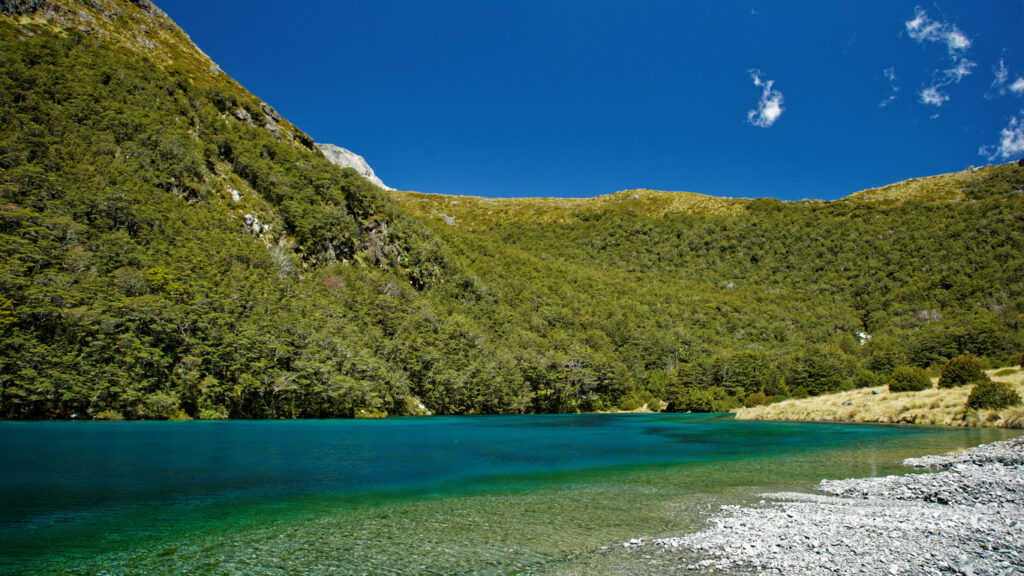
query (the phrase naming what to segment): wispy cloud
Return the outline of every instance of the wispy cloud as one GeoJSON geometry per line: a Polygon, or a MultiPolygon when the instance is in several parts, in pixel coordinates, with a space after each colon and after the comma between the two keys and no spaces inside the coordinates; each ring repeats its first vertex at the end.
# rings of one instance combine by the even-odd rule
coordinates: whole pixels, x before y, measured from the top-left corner
{"type": "Polygon", "coordinates": [[[949,100],[949,96],[942,92],[935,86],[930,86],[923,89],[920,93],[920,101],[923,103],[941,107],[943,103],[949,100]]]}
{"type": "Polygon", "coordinates": [[[753,69],[748,71],[756,87],[762,88],[762,93],[757,107],[748,111],[747,120],[753,125],[764,128],[771,127],[781,115],[784,110],[782,93],[774,88],[774,80],[766,80],[762,78],[762,74],[759,70],[753,69]]]}
{"type": "Polygon", "coordinates": [[[990,88],[997,89],[1004,88],[1009,78],[1009,71],[1003,58],[1000,59],[997,67],[993,69],[994,79],[990,88]]]}
{"type": "Polygon", "coordinates": [[[1024,156],[1024,108],[1015,116],[1010,118],[1007,127],[1000,131],[1000,140],[997,145],[989,146],[984,146],[979,149],[979,154],[987,157],[989,161],[994,161],[998,159],[1004,160],[1024,156]]]}
{"type": "Polygon", "coordinates": [[[919,42],[931,41],[945,43],[951,54],[965,50],[971,46],[971,40],[954,25],[944,22],[939,22],[930,18],[919,5],[915,10],[915,17],[905,22],[906,29],[911,38],[919,42]]]}
{"type": "Polygon", "coordinates": [[[883,70],[883,74],[890,84],[890,89],[889,93],[883,101],[879,105],[880,108],[884,108],[897,99],[900,88],[898,84],[894,66],[892,66],[883,70]]]}
{"type": "Polygon", "coordinates": [[[1003,58],[1000,58],[998,65],[992,69],[994,78],[990,88],[990,92],[986,93],[985,97],[991,99],[1000,96],[1004,96],[1011,93],[1017,96],[1024,95],[1024,77],[1018,76],[1016,80],[1009,84],[1010,72],[1003,58]]]}
{"type": "Polygon", "coordinates": [[[914,18],[905,22],[905,27],[909,36],[918,43],[934,42],[945,45],[951,66],[935,72],[931,83],[920,91],[919,97],[922,103],[938,106],[949,100],[949,96],[942,90],[948,86],[958,83],[971,73],[976,63],[966,57],[966,52],[972,45],[970,38],[958,28],[949,22],[933,20],[919,5],[915,10],[914,18]]]}

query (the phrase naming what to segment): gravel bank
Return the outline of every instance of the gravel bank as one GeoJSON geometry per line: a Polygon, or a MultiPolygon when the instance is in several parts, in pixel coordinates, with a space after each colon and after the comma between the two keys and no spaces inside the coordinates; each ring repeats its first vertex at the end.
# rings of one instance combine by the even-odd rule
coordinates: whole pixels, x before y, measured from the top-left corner
{"type": "Polygon", "coordinates": [[[712,527],[702,532],[674,538],[626,542],[627,547],[656,546],[696,553],[704,559],[687,567],[690,571],[711,573],[739,571],[789,575],[962,575],[967,576],[1024,575],[1024,437],[985,445],[961,452],[905,460],[906,464],[936,472],[879,478],[822,481],[818,487],[822,494],[778,493],[765,495],[759,507],[726,506],[711,522],[712,527]]]}

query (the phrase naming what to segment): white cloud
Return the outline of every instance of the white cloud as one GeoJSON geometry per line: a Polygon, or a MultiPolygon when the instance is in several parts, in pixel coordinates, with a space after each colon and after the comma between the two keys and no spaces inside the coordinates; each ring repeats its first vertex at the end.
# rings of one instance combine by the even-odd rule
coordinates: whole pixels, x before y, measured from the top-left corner
{"type": "Polygon", "coordinates": [[[976,66],[975,62],[965,58],[954,58],[954,67],[951,68],[945,71],[945,73],[949,79],[955,82],[960,82],[965,77],[971,74],[972,69],[976,66]]]}
{"type": "Polygon", "coordinates": [[[1009,71],[1003,58],[1000,58],[998,68],[993,69],[994,79],[991,88],[998,88],[1005,85],[1009,76],[1009,71]]]}
{"type": "Polygon", "coordinates": [[[971,74],[976,63],[966,57],[965,53],[972,45],[971,39],[954,25],[947,22],[941,22],[931,19],[919,5],[915,10],[914,18],[905,22],[905,27],[909,36],[919,43],[936,42],[944,45],[951,60],[951,66],[943,70],[937,70],[933,75],[932,83],[920,92],[920,101],[926,104],[940,106],[950,98],[941,90],[952,84],[958,83],[971,74]]]}
{"type": "Polygon", "coordinates": [[[883,101],[879,105],[880,109],[887,106],[898,98],[897,94],[900,90],[895,72],[894,66],[892,66],[883,70],[884,77],[890,82],[890,89],[889,93],[883,101]]]}
{"type": "Polygon", "coordinates": [[[1013,82],[1007,85],[1010,77],[1010,72],[1003,58],[1000,58],[998,66],[993,68],[993,72],[994,78],[990,88],[992,92],[986,93],[985,97],[989,99],[999,96],[1005,96],[1008,91],[1018,96],[1024,95],[1024,77],[1019,77],[1013,82]]]}
{"type": "Polygon", "coordinates": [[[945,44],[950,54],[954,54],[970,48],[971,42],[969,38],[954,25],[947,22],[939,22],[932,20],[919,5],[915,10],[915,18],[905,22],[906,29],[911,38],[920,43],[927,42],[939,42],[945,44]]]}
{"type": "Polygon", "coordinates": [[[988,157],[989,162],[1000,158],[1004,160],[1024,156],[1024,108],[1016,116],[1011,118],[1006,128],[1001,130],[999,144],[994,146],[984,146],[979,149],[979,154],[988,157]]]}
{"type": "Polygon", "coordinates": [[[774,124],[785,109],[782,107],[783,99],[782,93],[773,88],[774,80],[763,80],[759,70],[753,69],[749,71],[755,86],[763,89],[757,107],[748,111],[747,118],[748,122],[758,127],[767,128],[774,124]]]}
{"type": "Polygon", "coordinates": [[[943,103],[949,100],[949,96],[939,90],[939,87],[934,85],[926,88],[921,91],[919,96],[922,103],[937,106],[942,106],[943,103]]]}

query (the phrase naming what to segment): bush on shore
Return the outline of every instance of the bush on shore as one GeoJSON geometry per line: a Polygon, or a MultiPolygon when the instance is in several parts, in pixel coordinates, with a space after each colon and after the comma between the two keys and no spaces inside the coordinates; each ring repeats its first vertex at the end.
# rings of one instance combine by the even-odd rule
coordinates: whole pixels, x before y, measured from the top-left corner
{"type": "Polygon", "coordinates": [[[982,369],[981,363],[973,357],[964,355],[953,358],[946,362],[942,369],[938,382],[938,386],[942,388],[950,388],[988,380],[982,369]]]}
{"type": "Polygon", "coordinates": [[[1012,387],[1005,383],[986,380],[976,383],[967,400],[966,407],[970,409],[982,409],[986,408],[999,409],[1022,404],[1022,398],[1012,387]]]}
{"type": "Polygon", "coordinates": [[[925,390],[933,386],[926,372],[922,369],[917,367],[902,366],[894,369],[889,378],[888,386],[890,392],[899,392],[918,391],[925,390]]]}
{"type": "Polygon", "coordinates": [[[756,406],[772,404],[773,396],[768,396],[763,392],[755,392],[748,396],[745,401],[744,406],[748,408],[756,406]]]}

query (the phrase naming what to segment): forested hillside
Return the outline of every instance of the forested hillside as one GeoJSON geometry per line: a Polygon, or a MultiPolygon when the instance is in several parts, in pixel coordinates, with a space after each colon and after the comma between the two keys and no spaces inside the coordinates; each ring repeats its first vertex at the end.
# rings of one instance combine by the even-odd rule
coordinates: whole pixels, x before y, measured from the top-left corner
{"type": "Polygon", "coordinates": [[[494,200],[386,192],[325,160],[310,138],[217,69],[159,10],[146,1],[3,2],[0,34],[0,418],[239,418],[363,416],[386,414],[568,411],[660,407],[677,410],[720,410],[751,402],[875,384],[899,364],[929,366],[966,351],[998,364],[1024,348],[1024,167],[1005,165],[912,181],[830,202],[725,199],[689,194],[638,190],[587,200],[494,200]]]}

